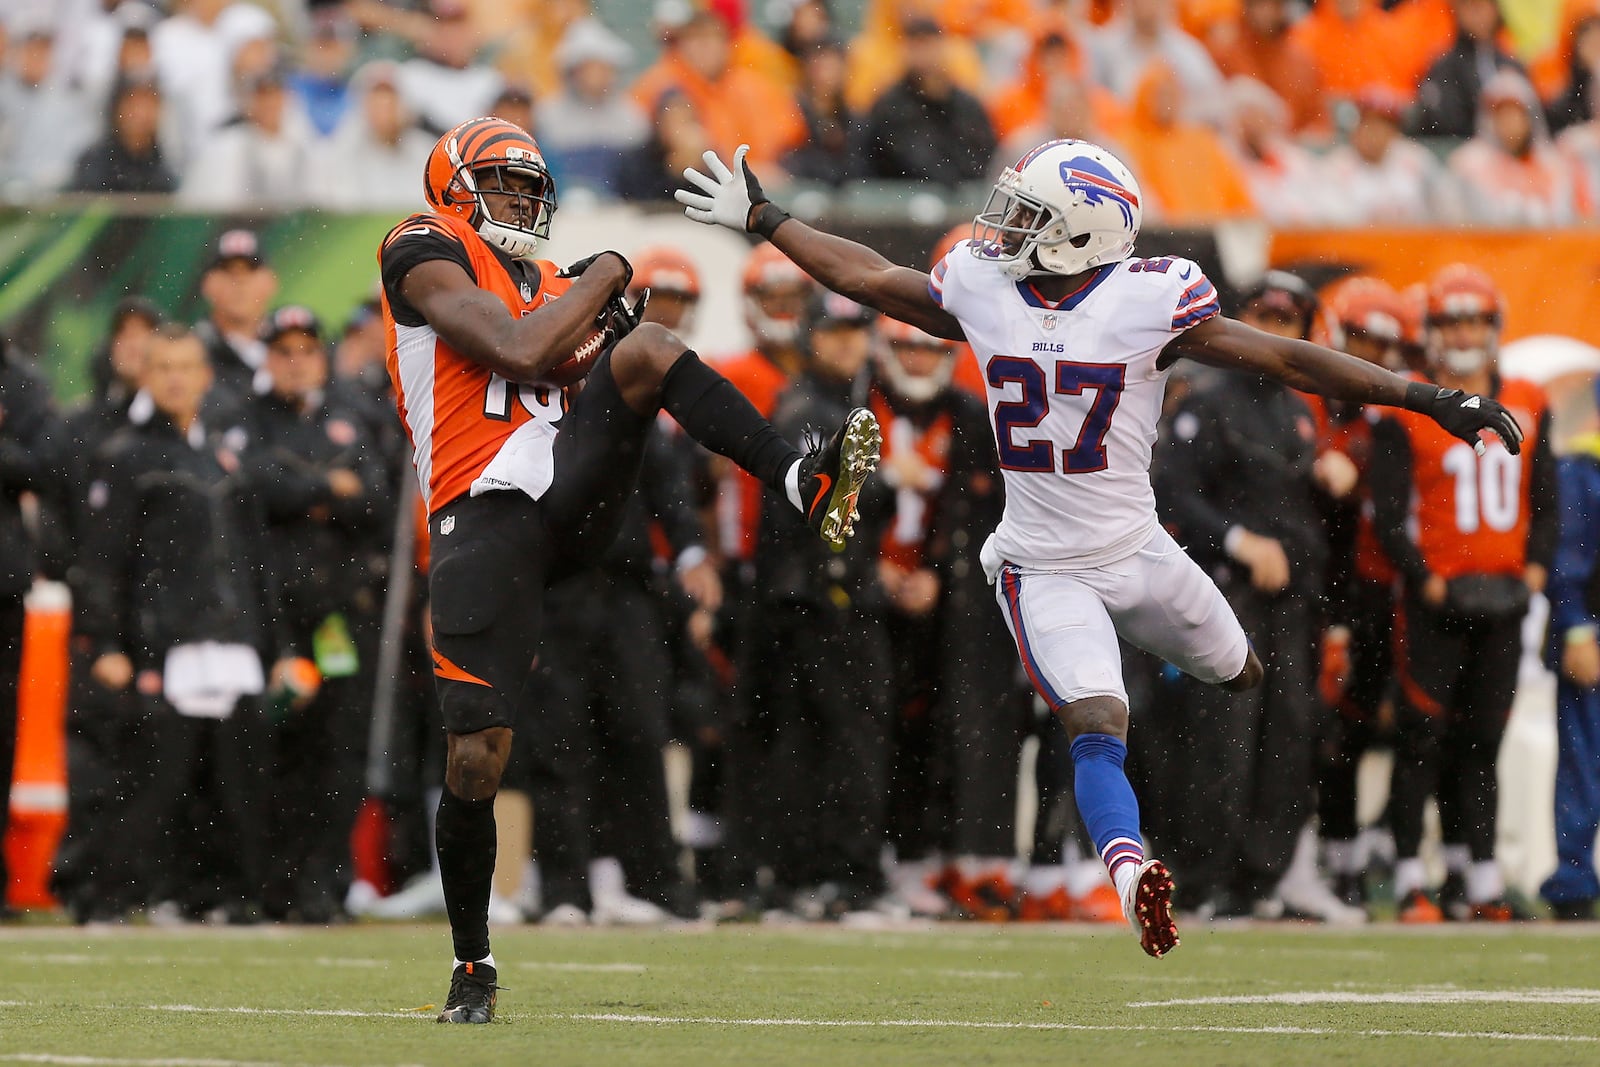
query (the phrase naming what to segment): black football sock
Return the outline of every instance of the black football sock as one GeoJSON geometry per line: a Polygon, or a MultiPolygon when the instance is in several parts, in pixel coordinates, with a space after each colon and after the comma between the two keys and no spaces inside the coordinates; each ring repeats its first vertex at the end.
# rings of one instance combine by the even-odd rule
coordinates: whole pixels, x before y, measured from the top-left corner
{"type": "Polygon", "coordinates": [[[802,457],[792,444],[783,438],[737,388],[715,370],[705,365],[693,350],[686,350],[666,373],[661,386],[661,407],[674,417],[687,434],[712,451],[729,458],[782,497],[788,498],[784,480],[791,466],[802,457]]]}
{"type": "Polygon", "coordinates": [[[455,958],[462,961],[479,961],[490,954],[487,914],[497,847],[493,798],[479,801],[462,800],[446,787],[442,792],[437,814],[436,841],[447,911],[453,937],[455,958]]]}

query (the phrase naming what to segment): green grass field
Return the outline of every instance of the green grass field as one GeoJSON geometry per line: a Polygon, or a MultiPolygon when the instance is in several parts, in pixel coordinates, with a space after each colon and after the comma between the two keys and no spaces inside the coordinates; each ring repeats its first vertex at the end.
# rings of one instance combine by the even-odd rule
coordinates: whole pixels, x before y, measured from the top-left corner
{"type": "Polygon", "coordinates": [[[1600,928],[1532,927],[1378,928],[1352,933],[1297,927],[1191,927],[1178,951],[1162,962],[1144,958],[1130,933],[1116,928],[944,925],[872,931],[835,927],[692,927],[656,932],[499,930],[494,939],[504,989],[495,1026],[439,1027],[424,1006],[442,999],[449,975],[445,927],[365,925],[329,931],[286,928],[85,931],[56,925],[0,931],[0,1063],[205,1067],[271,1064],[399,1065],[682,1064],[1106,1064],[1128,1057],[1155,1064],[1600,1064],[1600,928]]]}

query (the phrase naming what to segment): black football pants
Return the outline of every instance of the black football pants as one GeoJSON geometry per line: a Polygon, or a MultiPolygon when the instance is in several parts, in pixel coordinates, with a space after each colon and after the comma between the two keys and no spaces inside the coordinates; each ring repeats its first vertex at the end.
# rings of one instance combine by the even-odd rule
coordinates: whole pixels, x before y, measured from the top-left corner
{"type": "Polygon", "coordinates": [[[1430,794],[1439,799],[1446,840],[1467,843],[1474,861],[1493,859],[1497,806],[1496,765],[1501,741],[1513,701],[1521,653],[1521,616],[1467,621],[1452,619],[1407,598],[1398,626],[1402,640],[1395,655],[1399,685],[1391,810],[1397,853],[1402,858],[1416,857],[1421,843],[1424,803],[1430,794]]]}

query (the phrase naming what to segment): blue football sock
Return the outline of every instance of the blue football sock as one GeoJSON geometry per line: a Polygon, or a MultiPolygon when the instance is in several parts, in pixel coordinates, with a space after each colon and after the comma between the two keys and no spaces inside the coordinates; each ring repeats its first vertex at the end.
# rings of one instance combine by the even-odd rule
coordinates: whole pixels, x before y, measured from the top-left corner
{"type": "Polygon", "coordinates": [[[1070,751],[1074,766],[1075,796],[1081,819],[1120,893],[1125,880],[1134,874],[1144,859],[1137,800],[1124,772],[1127,747],[1123,741],[1105,734],[1090,733],[1081,735],[1072,742],[1070,751]]]}

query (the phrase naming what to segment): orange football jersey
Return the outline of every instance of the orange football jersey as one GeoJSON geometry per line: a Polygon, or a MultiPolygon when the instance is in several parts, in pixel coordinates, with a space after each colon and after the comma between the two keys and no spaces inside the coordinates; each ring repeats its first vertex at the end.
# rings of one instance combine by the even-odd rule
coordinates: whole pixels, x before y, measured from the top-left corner
{"type": "MultiPolygon", "coordinates": [[[[513,383],[456,351],[427,324],[398,323],[387,283],[381,300],[387,341],[387,367],[413,452],[413,462],[430,514],[470,491],[512,437],[530,423],[540,422],[550,441],[564,409],[560,391],[551,387],[513,383]]],[[[465,220],[443,214],[423,213],[410,216],[388,233],[378,253],[379,261],[402,254],[407,242],[426,242],[429,248],[446,249],[452,254],[423,254],[417,262],[443,257],[467,267],[479,286],[501,300],[513,316],[524,316],[565,292],[573,282],[556,277],[558,267],[547,261],[536,262],[538,286],[515,279],[504,263],[465,220]]],[[[487,488],[516,488],[511,483],[498,483],[487,488]]]]}
{"type": "Polygon", "coordinates": [[[1485,434],[1486,452],[1481,457],[1466,443],[1451,435],[1425,414],[1401,410],[1392,414],[1407,434],[1411,450],[1413,489],[1412,508],[1413,535],[1429,571],[1447,579],[1466,574],[1521,575],[1526,564],[1530,517],[1529,500],[1533,457],[1537,444],[1536,436],[1547,401],[1541,389],[1529,381],[1506,379],[1495,397],[1511,411],[1525,433],[1520,456],[1511,455],[1496,436],[1485,434]]]}

